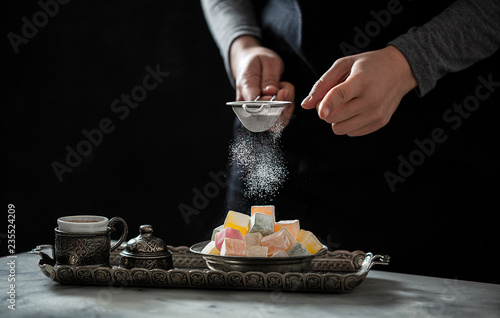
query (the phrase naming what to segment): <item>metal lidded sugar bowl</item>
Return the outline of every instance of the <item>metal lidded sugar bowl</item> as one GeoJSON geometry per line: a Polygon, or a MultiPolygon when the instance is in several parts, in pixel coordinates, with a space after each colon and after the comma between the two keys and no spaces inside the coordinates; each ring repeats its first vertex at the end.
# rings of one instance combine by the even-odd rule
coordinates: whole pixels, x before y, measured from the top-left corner
{"type": "Polygon", "coordinates": [[[150,225],[140,225],[140,235],[128,241],[128,242],[125,248],[120,254],[119,266],[125,268],[130,269],[134,268],[157,269],[162,269],[166,270],[173,269],[172,253],[168,250],[167,245],[162,239],[153,236],[153,227],[150,225]]]}

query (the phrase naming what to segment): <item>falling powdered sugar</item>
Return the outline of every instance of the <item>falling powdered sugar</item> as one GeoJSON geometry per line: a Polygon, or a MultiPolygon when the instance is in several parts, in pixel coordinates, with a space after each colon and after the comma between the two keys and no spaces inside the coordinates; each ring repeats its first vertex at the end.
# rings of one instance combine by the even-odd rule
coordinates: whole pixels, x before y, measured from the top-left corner
{"type": "Polygon", "coordinates": [[[256,197],[270,200],[277,194],[287,176],[287,170],[284,156],[279,144],[281,133],[284,127],[283,123],[279,122],[269,131],[258,133],[254,133],[249,131],[244,128],[240,128],[235,139],[230,146],[231,161],[236,164],[242,173],[241,177],[245,187],[244,195],[249,198],[254,198],[256,197]]]}

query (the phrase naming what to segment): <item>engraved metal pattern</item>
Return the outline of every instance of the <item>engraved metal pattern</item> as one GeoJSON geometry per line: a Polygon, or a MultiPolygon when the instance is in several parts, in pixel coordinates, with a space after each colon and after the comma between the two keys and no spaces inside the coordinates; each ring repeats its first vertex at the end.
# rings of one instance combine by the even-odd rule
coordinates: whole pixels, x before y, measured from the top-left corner
{"type": "MultiPolygon", "coordinates": [[[[227,272],[209,269],[205,266],[198,268],[177,268],[168,270],[158,269],[149,270],[140,268],[128,269],[117,267],[115,262],[113,268],[89,266],[70,266],[50,264],[50,258],[43,257],[39,249],[34,249],[33,252],[42,256],[39,261],[39,266],[44,275],[56,282],[63,283],[94,284],[113,284],[125,286],[151,286],[172,288],[173,287],[245,289],[264,290],[311,291],[334,292],[347,292],[359,286],[366,277],[371,267],[377,264],[389,264],[389,257],[385,255],[375,255],[358,251],[352,252],[344,251],[330,252],[321,257],[322,268],[340,268],[340,271],[311,271],[303,273],[281,273],[243,272],[233,271],[227,272]],[[350,258],[352,270],[348,270],[344,262],[350,258]],[[357,260],[362,256],[362,261],[357,260]]],[[[171,247],[174,264],[178,262],[177,258],[181,258],[183,262],[193,264],[199,261],[185,261],[189,257],[199,259],[201,255],[190,253],[188,247],[171,247]]]]}
{"type": "Polygon", "coordinates": [[[152,235],[153,231],[153,227],[150,225],[140,225],[140,235],[128,241],[126,245],[120,253],[119,266],[127,269],[142,268],[151,270],[154,269],[161,269],[168,270],[174,268],[172,258],[172,254],[169,250],[167,245],[163,240],[152,235]]]}
{"type": "Polygon", "coordinates": [[[339,250],[335,251],[328,251],[324,256],[316,257],[311,261],[310,270],[321,271],[349,272],[355,271],[361,268],[363,261],[365,257],[365,253],[361,251],[356,251],[350,252],[343,250],[339,250]],[[335,261],[331,260],[335,259],[335,261]]]}
{"type": "Polygon", "coordinates": [[[57,228],[55,230],[55,244],[53,249],[53,253],[55,261],[58,265],[85,266],[91,265],[96,266],[109,266],[110,252],[117,248],[126,238],[128,231],[127,223],[122,219],[118,217],[113,217],[108,224],[108,230],[103,232],[87,233],[71,233],[62,231],[57,228]],[[118,223],[122,224],[122,234],[117,243],[111,246],[111,240],[110,236],[111,232],[115,231],[114,225],[118,223]]]}
{"type": "Polygon", "coordinates": [[[153,269],[157,268],[167,270],[173,268],[173,265],[171,256],[167,256],[162,258],[147,259],[143,259],[128,257],[121,257],[119,260],[119,266],[129,269],[134,268],[138,268],[153,269]]]}
{"type": "Polygon", "coordinates": [[[93,265],[100,266],[109,266],[110,244],[110,238],[108,232],[86,233],[68,233],[60,231],[56,228],[55,233],[55,257],[57,264],[79,266],[93,265]]]}

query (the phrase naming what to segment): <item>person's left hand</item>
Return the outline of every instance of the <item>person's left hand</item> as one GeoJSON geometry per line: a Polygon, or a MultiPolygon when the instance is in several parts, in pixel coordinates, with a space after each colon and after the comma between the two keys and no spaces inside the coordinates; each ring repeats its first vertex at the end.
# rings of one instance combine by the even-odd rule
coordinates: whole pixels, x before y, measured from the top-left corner
{"type": "Polygon", "coordinates": [[[289,101],[292,103],[287,105],[283,111],[275,126],[271,127],[271,130],[279,131],[288,125],[294,111],[295,105],[295,89],[294,85],[288,82],[281,81],[283,82],[279,82],[279,89],[276,95],[276,100],[289,101]]]}
{"type": "Polygon", "coordinates": [[[302,107],[306,109],[316,108],[320,118],[331,124],[334,133],[339,135],[360,136],[374,132],[387,124],[395,111],[404,95],[418,85],[404,56],[396,47],[389,46],[383,49],[346,57],[337,60],[333,65],[316,83],[309,94],[302,103],[302,107]]]}

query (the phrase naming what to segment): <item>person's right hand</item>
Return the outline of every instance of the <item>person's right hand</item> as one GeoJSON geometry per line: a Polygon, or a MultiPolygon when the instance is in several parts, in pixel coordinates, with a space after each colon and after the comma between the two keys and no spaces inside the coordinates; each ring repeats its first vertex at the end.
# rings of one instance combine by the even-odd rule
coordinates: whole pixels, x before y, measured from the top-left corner
{"type": "Polygon", "coordinates": [[[274,95],[278,92],[280,78],[283,72],[284,66],[283,62],[280,56],[272,50],[261,46],[255,37],[249,36],[240,36],[233,43],[230,50],[230,61],[232,73],[236,81],[236,97],[238,101],[245,100],[249,101],[254,99],[260,95],[274,95]]]}
{"type": "Polygon", "coordinates": [[[230,50],[230,61],[232,73],[236,81],[236,101],[253,101],[257,96],[262,95],[262,100],[269,100],[273,95],[277,95],[275,100],[283,100],[290,101],[293,103],[287,106],[280,116],[281,122],[286,126],[289,121],[294,109],[295,89],[292,83],[284,82],[279,82],[284,69],[284,64],[280,56],[272,50],[261,46],[257,39],[251,36],[240,36],[233,43],[230,50]]]}
{"type": "Polygon", "coordinates": [[[331,124],[333,132],[338,135],[361,136],[374,132],[387,124],[400,103],[403,96],[418,85],[410,66],[404,55],[395,46],[388,46],[382,49],[363,53],[338,59],[333,65],[316,83],[309,94],[302,103],[302,107],[306,109],[316,109],[320,118],[331,124]]]}

